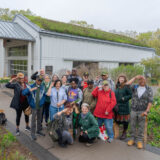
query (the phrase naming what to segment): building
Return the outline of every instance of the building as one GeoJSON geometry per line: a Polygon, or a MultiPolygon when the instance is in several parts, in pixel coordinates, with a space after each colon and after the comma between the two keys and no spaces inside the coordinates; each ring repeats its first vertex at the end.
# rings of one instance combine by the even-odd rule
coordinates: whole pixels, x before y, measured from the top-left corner
{"type": "MultiPolygon", "coordinates": [[[[28,18],[24,16],[20,15],[16,15],[12,22],[0,21],[0,77],[13,75],[20,71],[23,72],[30,77],[32,73],[40,69],[41,68],[45,68],[47,72],[51,73],[56,72],[62,69],[66,69],[70,70],[78,64],[82,62],[86,63],[95,62],[101,68],[113,68],[118,66],[121,64],[136,64],[140,62],[143,58],[152,58],[155,54],[155,50],[151,48],[146,47],[139,45],[130,44],[113,41],[104,40],[91,37],[79,36],[80,35],[62,33],[54,31],[54,29],[51,31],[39,27],[37,24],[41,25],[40,22],[34,23],[28,18]]],[[[123,36],[122,36],[122,39],[128,38],[123,36]]],[[[98,33],[97,29],[94,31],[98,33]]],[[[80,29],[84,30],[82,27],[80,29]]]]}

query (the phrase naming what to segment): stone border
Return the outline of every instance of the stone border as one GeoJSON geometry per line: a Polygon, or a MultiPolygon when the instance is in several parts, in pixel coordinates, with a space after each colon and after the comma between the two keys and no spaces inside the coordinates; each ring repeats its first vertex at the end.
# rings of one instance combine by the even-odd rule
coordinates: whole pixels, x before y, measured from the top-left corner
{"type": "MultiPolygon", "coordinates": [[[[20,136],[18,136],[16,137],[21,144],[23,145],[33,153],[38,159],[39,160],[59,160],[59,158],[58,158],[52,154],[46,149],[45,149],[41,146],[35,141],[31,141],[31,138],[22,132],[21,132],[20,136]]],[[[11,132],[11,133],[15,134],[15,130],[16,126],[9,121],[7,121],[7,124],[5,128],[11,132]]]]}

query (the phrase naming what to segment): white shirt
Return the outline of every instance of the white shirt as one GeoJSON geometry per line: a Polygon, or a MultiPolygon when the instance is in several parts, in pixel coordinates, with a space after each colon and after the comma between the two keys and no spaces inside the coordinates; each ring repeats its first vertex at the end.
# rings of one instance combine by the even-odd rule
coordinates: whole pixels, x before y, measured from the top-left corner
{"type": "Polygon", "coordinates": [[[144,87],[140,86],[137,88],[138,96],[139,98],[143,95],[146,90],[146,89],[145,85],[144,87]]]}

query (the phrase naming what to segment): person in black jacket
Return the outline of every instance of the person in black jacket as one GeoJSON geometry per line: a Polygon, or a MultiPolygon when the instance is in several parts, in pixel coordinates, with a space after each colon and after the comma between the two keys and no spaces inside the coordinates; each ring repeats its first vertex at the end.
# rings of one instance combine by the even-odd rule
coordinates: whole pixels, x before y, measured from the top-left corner
{"type": "MultiPolygon", "coordinates": [[[[11,79],[6,85],[7,88],[14,89],[14,95],[10,105],[10,107],[15,109],[16,111],[16,127],[17,125],[16,131],[16,135],[20,135],[19,127],[20,123],[21,115],[22,115],[22,111],[24,112],[27,107],[29,106],[26,96],[23,96],[22,94],[22,90],[26,88],[27,86],[27,85],[24,81],[24,75],[23,73],[19,73],[18,72],[17,77],[11,79]]],[[[25,115],[25,118],[26,126],[25,130],[30,131],[29,122],[29,116],[25,115]]]]}

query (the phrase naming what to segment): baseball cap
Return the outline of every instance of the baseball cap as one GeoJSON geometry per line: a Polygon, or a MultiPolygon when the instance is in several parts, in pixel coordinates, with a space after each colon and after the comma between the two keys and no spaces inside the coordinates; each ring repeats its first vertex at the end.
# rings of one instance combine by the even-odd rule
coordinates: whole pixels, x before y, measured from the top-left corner
{"type": "Polygon", "coordinates": [[[105,79],[102,83],[102,85],[109,85],[108,81],[106,80],[105,79]]]}

